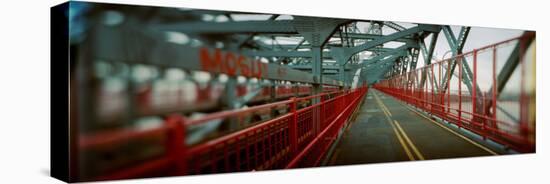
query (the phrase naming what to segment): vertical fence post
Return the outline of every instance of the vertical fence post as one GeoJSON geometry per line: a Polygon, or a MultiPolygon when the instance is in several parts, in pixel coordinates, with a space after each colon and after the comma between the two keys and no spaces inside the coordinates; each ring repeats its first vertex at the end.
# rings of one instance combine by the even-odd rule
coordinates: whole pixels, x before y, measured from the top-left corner
{"type": "Polygon", "coordinates": [[[520,133],[523,137],[527,136],[528,131],[528,127],[527,122],[528,124],[527,102],[528,102],[526,98],[527,98],[525,94],[525,67],[526,69],[524,58],[527,47],[526,43],[528,38],[524,36],[518,40],[520,45],[519,50],[519,54],[520,76],[520,133]]]}
{"type": "Polygon", "coordinates": [[[414,106],[418,107],[418,103],[416,101],[416,86],[414,84],[414,80],[416,77],[416,70],[414,70],[411,72],[411,76],[413,76],[413,77],[409,79],[410,84],[408,85],[411,86],[411,98],[412,102],[414,105],[414,106]]]}
{"type": "Polygon", "coordinates": [[[167,157],[172,161],[173,166],[175,175],[183,175],[187,174],[187,164],[186,145],[185,140],[186,136],[185,119],[178,115],[170,115],[166,120],[167,134],[168,134],[166,142],[167,149],[166,152],[167,157]]]}
{"type": "Polygon", "coordinates": [[[317,134],[318,134],[323,130],[325,122],[325,109],[326,105],[325,102],[326,94],[324,93],[319,97],[320,99],[320,109],[319,118],[320,122],[319,122],[317,130],[317,134]]]}
{"type": "Polygon", "coordinates": [[[448,60],[447,69],[447,77],[446,86],[447,102],[446,107],[447,105],[446,112],[446,116],[448,117],[450,113],[450,87],[451,75],[452,75],[450,71],[451,71],[450,67],[451,63],[452,60],[448,60]]]}
{"type": "Polygon", "coordinates": [[[472,116],[472,122],[478,122],[478,120],[481,120],[482,127],[481,128],[482,136],[485,141],[486,137],[486,122],[481,119],[483,118],[478,117],[477,102],[477,55],[478,51],[476,48],[473,52],[473,71],[472,90],[472,100],[471,98],[472,104],[472,111],[473,115],[472,116]]]}
{"type": "Polygon", "coordinates": [[[464,56],[460,56],[457,61],[459,66],[459,70],[458,85],[458,104],[459,108],[458,113],[458,119],[459,127],[462,127],[462,91],[461,92],[462,86],[462,77],[463,73],[462,68],[463,61],[462,57],[464,56]]]}
{"type": "Polygon", "coordinates": [[[292,115],[291,121],[289,121],[289,129],[290,149],[290,155],[294,155],[297,154],[298,136],[298,128],[297,123],[298,119],[297,108],[297,99],[296,97],[292,97],[291,100],[290,107],[292,115]]]}
{"type": "Polygon", "coordinates": [[[417,70],[414,70],[414,75],[412,76],[414,76],[412,85],[413,93],[413,99],[416,107],[420,107],[419,100],[418,102],[419,97],[418,88],[416,81],[417,74],[417,70]]]}
{"type": "Polygon", "coordinates": [[[409,99],[408,99],[410,95],[409,96],[410,90],[408,82],[409,84],[409,75],[410,75],[409,73],[405,73],[404,76],[403,86],[405,91],[404,95],[406,100],[405,101],[410,104],[411,104],[411,100],[410,102],[409,99]]]}
{"type": "Polygon", "coordinates": [[[407,91],[406,93],[407,97],[407,101],[410,102],[408,103],[414,105],[412,99],[411,101],[413,93],[412,92],[412,86],[410,85],[409,84],[411,76],[411,72],[404,74],[406,75],[405,82],[405,87],[407,91]]]}
{"type": "Polygon", "coordinates": [[[439,67],[439,84],[437,84],[437,85],[439,89],[437,93],[438,96],[439,94],[439,103],[437,104],[438,106],[438,113],[439,113],[443,114],[445,109],[443,101],[444,103],[445,99],[445,94],[441,92],[445,91],[440,88],[444,88],[443,86],[443,82],[442,73],[441,75],[443,68],[443,62],[439,62],[441,63],[438,63],[439,67]]]}
{"type": "Polygon", "coordinates": [[[431,67],[431,84],[430,82],[431,86],[431,94],[430,105],[431,109],[430,111],[433,115],[434,111],[435,97],[435,88],[434,84],[437,85],[436,83],[434,71],[434,66],[433,64],[429,67],[431,67]]]}
{"type": "Polygon", "coordinates": [[[418,92],[419,106],[420,104],[421,108],[424,108],[424,100],[423,102],[424,96],[424,86],[421,82],[419,83],[418,81],[419,77],[421,81],[423,71],[420,70],[423,70],[423,68],[422,68],[417,70],[419,71],[417,74],[417,80],[418,92]],[[420,78],[419,76],[420,73],[420,78]]]}
{"type": "Polygon", "coordinates": [[[496,75],[496,66],[497,54],[496,56],[497,47],[495,46],[493,46],[493,51],[492,70],[492,80],[493,84],[492,97],[492,122],[493,128],[496,128],[497,126],[497,114],[496,110],[497,104],[497,97],[498,85],[496,75]]]}
{"type": "Polygon", "coordinates": [[[396,91],[399,91],[399,99],[403,100],[406,103],[408,103],[406,99],[405,101],[405,95],[406,89],[403,83],[403,75],[400,75],[399,78],[394,81],[397,84],[394,84],[399,86],[399,89],[396,91]]]}
{"type": "Polygon", "coordinates": [[[408,100],[406,99],[407,97],[407,88],[408,90],[406,83],[407,77],[406,79],[406,74],[402,74],[402,75],[399,80],[399,84],[401,89],[400,90],[402,94],[401,97],[401,99],[405,101],[405,102],[410,104],[408,100]]]}
{"type": "Polygon", "coordinates": [[[430,79],[428,79],[428,74],[429,70],[428,66],[424,66],[424,74],[423,78],[425,88],[424,86],[424,103],[425,109],[428,109],[429,105],[429,101],[428,88],[429,87],[428,84],[430,82],[426,82],[430,79]]]}
{"type": "MultiPolygon", "coordinates": [[[[346,102],[345,104],[344,97],[346,96],[343,96],[339,98],[338,97],[339,107],[337,111],[339,112],[341,108],[342,109],[345,108],[346,102]]],[[[345,95],[345,91],[344,92],[343,90],[342,95],[345,95]]]]}

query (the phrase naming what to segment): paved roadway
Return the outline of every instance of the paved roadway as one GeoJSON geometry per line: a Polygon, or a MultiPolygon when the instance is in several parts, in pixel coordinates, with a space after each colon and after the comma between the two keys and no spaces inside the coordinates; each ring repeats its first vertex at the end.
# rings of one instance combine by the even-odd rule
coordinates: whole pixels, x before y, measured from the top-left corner
{"type": "Polygon", "coordinates": [[[342,165],[404,161],[437,159],[497,155],[497,152],[482,145],[430,119],[426,116],[413,109],[409,106],[383,93],[371,88],[368,93],[365,101],[357,113],[357,117],[347,129],[333,151],[331,156],[328,161],[327,165],[342,165]]]}

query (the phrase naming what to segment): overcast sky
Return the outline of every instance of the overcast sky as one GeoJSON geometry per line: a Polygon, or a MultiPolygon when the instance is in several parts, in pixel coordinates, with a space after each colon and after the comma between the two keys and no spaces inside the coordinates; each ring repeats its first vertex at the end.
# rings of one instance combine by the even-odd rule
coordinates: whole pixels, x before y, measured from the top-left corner
{"type": "MultiPolygon", "coordinates": [[[[475,27],[471,27],[469,34],[462,52],[467,52],[472,50],[478,48],[492,44],[519,36],[523,33],[523,30],[507,29],[497,28],[475,27]]],[[[449,45],[443,32],[440,32],[434,51],[434,56],[437,60],[441,60],[446,52],[448,52],[450,49],[449,45]]],[[[457,26],[451,25],[451,29],[457,38],[459,33],[462,26],[457,26]]],[[[382,31],[384,35],[390,34],[396,31],[388,27],[384,27],[382,31]]],[[[397,22],[399,24],[407,28],[411,28],[417,24],[410,24],[412,23],[397,22]]],[[[418,66],[423,66],[424,61],[423,57],[419,57],[418,66]]],[[[392,42],[384,45],[390,47],[397,47],[396,43],[392,42]]],[[[431,35],[425,38],[425,42],[428,47],[429,42],[430,44],[431,35]]],[[[364,23],[359,25],[363,31],[368,25],[368,23],[364,23]]],[[[447,53],[444,58],[449,58],[452,53],[447,53]]]]}

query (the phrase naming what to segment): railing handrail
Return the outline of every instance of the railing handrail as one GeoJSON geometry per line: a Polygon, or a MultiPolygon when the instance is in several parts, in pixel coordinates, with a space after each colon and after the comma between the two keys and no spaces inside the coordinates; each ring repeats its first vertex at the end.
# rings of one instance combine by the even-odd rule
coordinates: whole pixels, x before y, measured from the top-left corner
{"type": "Polygon", "coordinates": [[[518,70],[521,70],[520,76],[520,84],[525,80],[525,62],[523,62],[527,48],[526,44],[536,36],[533,32],[528,32],[520,36],[509,39],[448,58],[414,70],[379,81],[373,86],[379,90],[426,111],[458,126],[469,130],[484,137],[521,152],[532,152],[535,148],[533,135],[535,126],[528,126],[536,120],[529,120],[529,115],[525,112],[531,109],[527,106],[526,96],[522,85],[518,99],[513,101],[519,105],[519,110],[514,110],[519,116],[518,120],[497,116],[498,112],[497,107],[500,102],[496,90],[498,85],[497,80],[497,49],[502,45],[510,42],[517,41],[515,49],[519,48],[518,54],[513,56],[518,58],[518,70]],[[493,80],[484,80],[477,77],[478,69],[478,54],[487,50],[491,53],[491,65],[486,66],[493,80]],[[461,89],[467,84],[463,81],[463,66],[469,63],[464,62],[463,57],[473,53],[473,76],[470,80],[473,85],[470,93],[466,93],[461,89]],[[458,77],[451,73],[450,65],[455,59],[458,69],[458,77]],[[476,87],[481,82],[490,83],[489,91],[476,87]],[[421,75],[426,75],[426,81],[416,81],[421,75]],[[444,91],[440,89],[440,84],[446,84],[444,91]],[[440,75],[446,70],[446,76],[440,75]],[[509,131],[510,128],[516,128],[515,131],[509,131]],[[452,79],[459,82],[451,83],[452,79]],[[515,123],[519,126],[509,126],[515,123]],[[439,74],[438,78],[434,68],[439,74]]]}
{"type": "MultiPolygon", "coordinates": [[[[285,161],[282,168],[289,167],[295,167],[297,162],[302,159],[304,154],[308,153],[313,146],[321,146],[325,148],[333,142],[321,142],[324,137],[328,136],[327,132],[335,128],[335,122],[343,122],[343,118],[349,118],[350,108],[357,108],[357,102],[366,94],[366,87],[362,87],[354,90],[336,91],[327,93],[323,93],[306,97],[296,97],[286,100],[269,104],[260,105],[245,109],[225,111],[210,114],[194,120],[190,120],[180,115],[175,114],[166,119],[166,123],[159,127],[146,130],[127,130],[102,132],[90,135],[80,135],[79,147],[80,151],[85,151],[93,148],[97,146],[118,144],[150,135],[166,133],[168,141],[164,145],[166,149],[165,154],[152,158],[129,167],[125,167],[114,172],[95,177],[100,180],[107,179],[117,179],[137,177],[144,174],[152,172],[161,168],[170,167],[174,166],[175,172],[181,175],[187,173],[186,162],[191,161],[192,157],[200,155],[218,146],[223,146],[244,136],[286,122],[283,120],[293,117],[295,118],[297,114],[308,114],[304,109],[313,108],[319,109],[318,125],[321,129],[314,133],[312,138],[307,140],[305,147],[299,147],[291,144],[303,144],[305,140],[300,141],[302,142],[295,141],[287,145],[299,149],[290,152],[291,160],[285,161]],[[194,125],[214,119],[226,118],[266,108],[274,107],[280,105],[293,105],[288,107],[294,109],[285,114],[278,116],[274,118],[228,134],[194,145],[187,145],[184,140],[187,125],[194,125]],[[320,97],[334,95],[339,95],[325,101],[323,97],[320,102],[298,110],[296,104],[301,100],[307,100],[320,97]],[[342,108],[333,116],[325,116],[319,112],[326,110],[325,109],[328,104],[334,107],[342,108]],[[289,165],[292,160],[294,165],[289,165]],[[331,103],[337,101],[342,103],[331,103]]],[[[294,137],[288,134],[288,139],[297,139],[298,132],[296,119],[294,119],[294,127],[289,125],[288,130],[295,133],[294,137]]],[[[324,153],[317,153],[316,159],[319,160],[324,153]]],[[[316,164],[316,162],[309,164],[316,164]]]]}

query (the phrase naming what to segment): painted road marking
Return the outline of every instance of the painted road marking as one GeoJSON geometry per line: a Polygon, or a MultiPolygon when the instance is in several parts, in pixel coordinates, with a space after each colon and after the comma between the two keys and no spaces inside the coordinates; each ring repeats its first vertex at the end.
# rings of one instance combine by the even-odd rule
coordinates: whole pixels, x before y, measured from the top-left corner
{"type": "Polygon", "coordinates": [[[399,123],[395,120],[394,121],[394,122],[396,125],[398,129],[403,135],[403,136],[405,139],[409,144],[413,150],[420,160],[425,160],[425,158],[424,157],[413,143],[405,132],[401,127],[399,123]]]}
{"type": "Polygon", "coordinates": [[[381,101],[377,94],[375,92],[374,95],[375,99],[383,111],[387,113],[387,115],[388,113],[390,117],[392,116],[391,112],[387,108],[381,101]]]}
{"type": "MultiPolygon", "coordinates": [[[[399,132],[399,131],[393,123],[390,117],[391,116],[388,111],[384,108],[385,105],[379,100],[378,96],[374,93],[374,97],[375,97],[377,103],[383,111],[385,116],[388,121],[389,124],[391,125],[394,132],[404,150],[409,158],[409,160],[416,160],[415,158],[409,149],[406,142],[404,141],[399,132]]],[[[423,159],[423,156],[416,155],[420,158],[423,159]]]]}
{"type": "MultiPolygon", "coordinates": [[[[394,124],[392,122],[391,124],[391,120],[387,120],[390,121],[390,124],[401,145],[405,151],[407,155],[409,158],[409,160],[415,160],[414,156],[412,155],[410,150],[409,149],[406,145],[406,144],[403,140],[403,139],[397,130],[394,124]]],[[[388,119],[389,117],[387,117],[387,114],[386,115],[386,116],[388,119]]]]}

